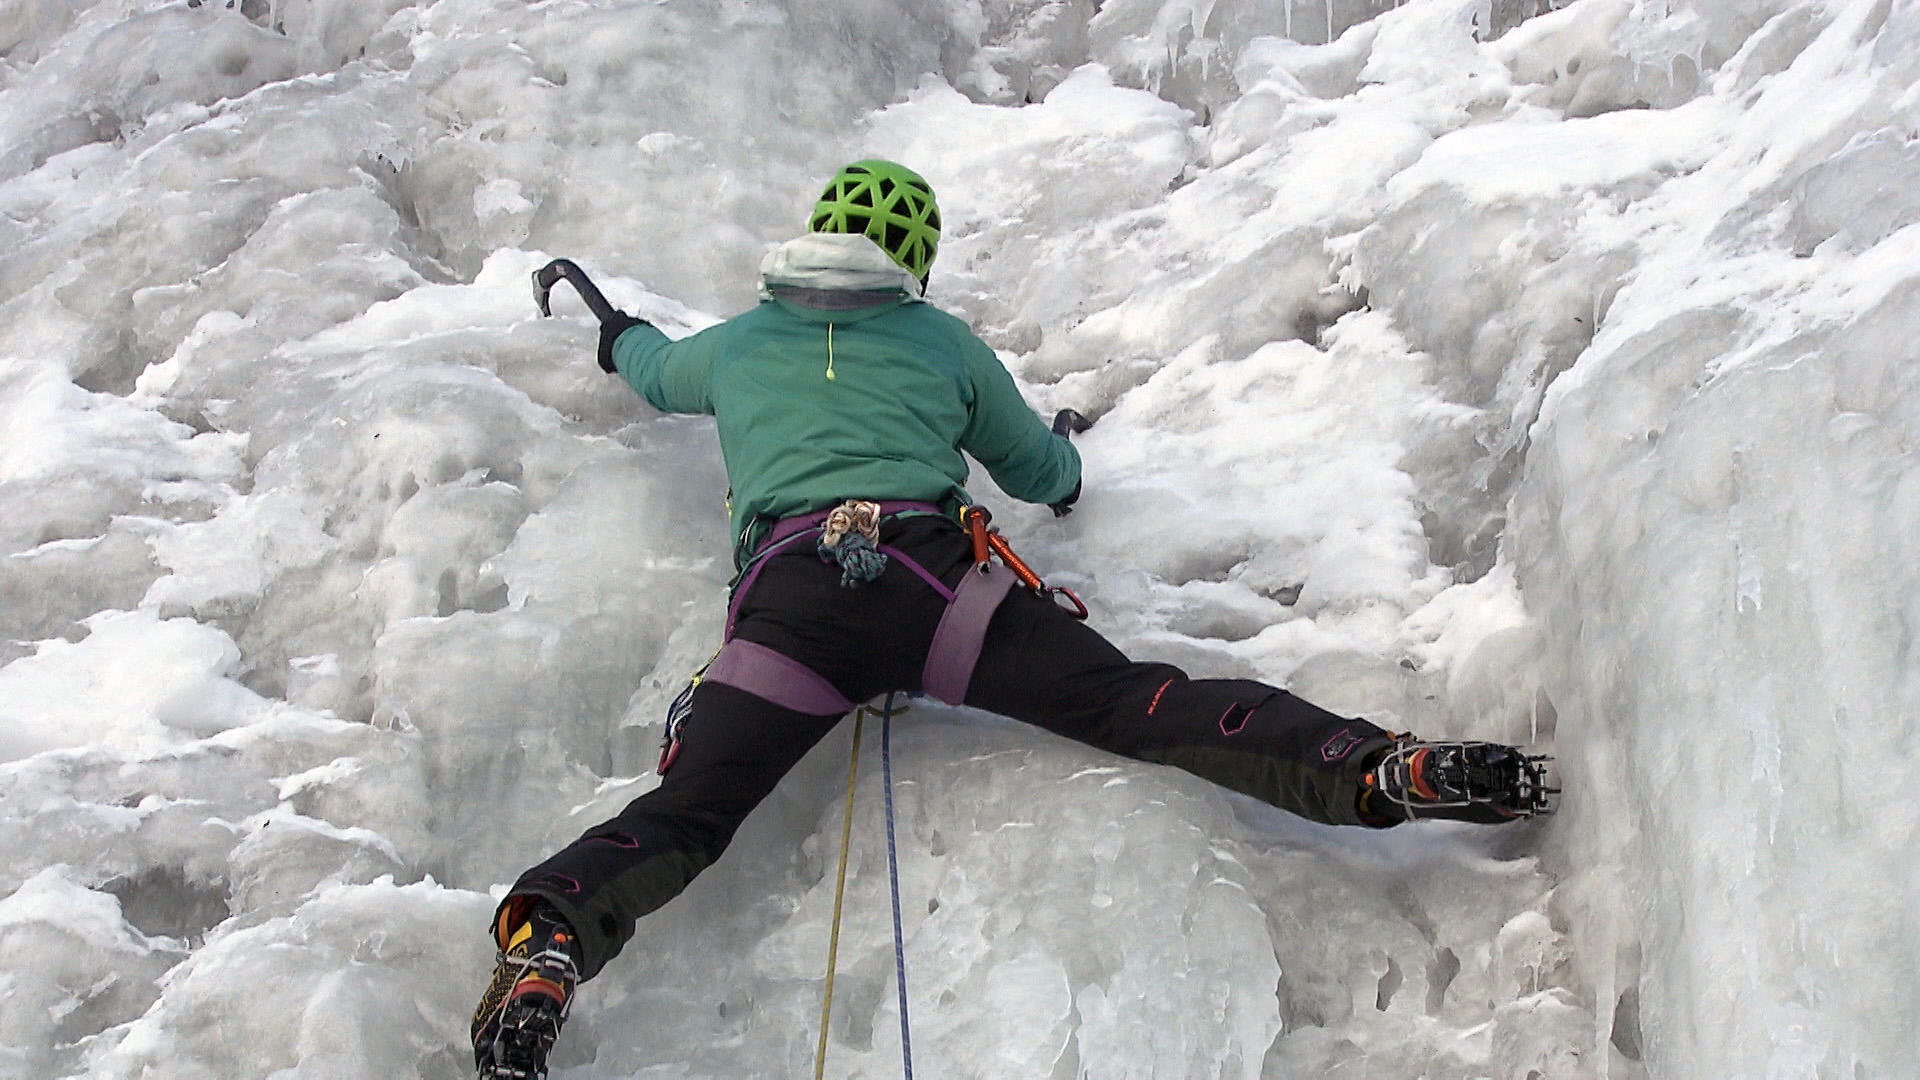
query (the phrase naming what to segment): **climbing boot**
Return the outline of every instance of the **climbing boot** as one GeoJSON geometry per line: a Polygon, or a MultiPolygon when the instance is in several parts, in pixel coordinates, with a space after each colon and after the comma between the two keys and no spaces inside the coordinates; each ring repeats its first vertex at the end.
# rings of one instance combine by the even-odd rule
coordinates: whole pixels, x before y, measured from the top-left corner
{"type": "Polygon", "coordinates": [[[514,897],[504,904],[496,921],[495,936],[501,949],[494,972],[474,1015],[471,1030],[478,1080],[541,1080],[547,1076],[547,1057],[567,1016],[578,979],[575,939],[570,927],[550,906],[531,897],[514,897]]]}
{"type": "Polygon", "coordinates": [[[1382,827],[1404,820],[1441,819],[1497,825],[1553,811],[1552,797],[1560,790],[1546,786],[1546,757],[1528,755],[1512,747],[1486,742],[1424,742],[1403,734],[1370,764],[1361,781],[1360,811],[1363,821],[1382,827]]]}

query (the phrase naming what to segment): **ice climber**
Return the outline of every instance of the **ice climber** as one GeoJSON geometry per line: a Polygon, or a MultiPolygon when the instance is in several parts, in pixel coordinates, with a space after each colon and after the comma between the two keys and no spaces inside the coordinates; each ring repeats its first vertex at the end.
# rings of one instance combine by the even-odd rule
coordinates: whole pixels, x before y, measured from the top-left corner
{"type": "Polygon", "coordinates": [[[1031,411],[996,354],[961,321],[922,300],[941,232],[934,194],[922,177],[894,162],[850,163],[834,176],[808,218],[809,232],[775,249],[763,260],[761,300],[752,310],[679,341],[617,310],[603,322],[597,357],[658,410],[713,415],[730,483],[735,577],[723,649],[691,690],[658,786],[520,877],[498,909],[492,928],[501,956],[470,1030],[481,1077],[540,1077],[577,983],[597,976],[635,932],[636,921],[674,897],[720,856],[744,818],[856,702],[905,690],[995,712],[1133,759],[1175,766],[1318,822],[1383,827],[1422,817],[1500,824],[1547,808],[1537,766],[1513,749],[1484,743],[1426,743],[1324,710],[1277,687],[1241,679],[1192,679],[1171,665],[1131,661],[1050,595],[991,560],[965,486],[970,454],[1009,496],[1065,512],[1082,491],[1077,449],[1031,411]]]}

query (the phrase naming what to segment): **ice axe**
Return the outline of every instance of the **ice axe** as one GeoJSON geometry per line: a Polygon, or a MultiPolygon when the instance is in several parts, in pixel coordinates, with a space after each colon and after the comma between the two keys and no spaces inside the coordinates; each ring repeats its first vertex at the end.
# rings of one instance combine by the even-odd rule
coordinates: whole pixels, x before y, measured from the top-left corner
{"type": "Polygon", "coordinates": [[[542,317],[551,316],[550,293],[554,285],[563,279],[571,283],[599,322],[604,325],[620,317],[621,313],[609,303],[600,290],[580,267],[569,259],[561,258],[552,261],[534,272],[532,276],[535,302],[542,317]]]}
{"type": "Polygon", "coordinates": [[[1053,418],[1051,429],[1054,434],[1064,436],[1082,433],[1090,429],[1094,421],[1074,409],[1060,409],[1053,418]]]}

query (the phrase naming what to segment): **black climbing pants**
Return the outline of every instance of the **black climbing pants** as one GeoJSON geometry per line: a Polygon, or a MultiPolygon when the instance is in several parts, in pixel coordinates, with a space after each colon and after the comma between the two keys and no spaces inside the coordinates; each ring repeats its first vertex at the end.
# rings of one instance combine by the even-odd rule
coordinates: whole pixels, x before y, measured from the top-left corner
{"type": "MultiPolygon", "coordinates": [[[[1342,718],[1279,689],[1246,679],[1192,679],[1170,664],[1136,663],[1052,600],[1015,587],[993,617],[964,702],[1130,758],[1171,765],[1315,821],[1356,825],[1361,761],[1390,742],[1385,732],[1364,720],[1342,718]]],[[[577,931],[582,977],[591,978],[631,939],[637,920],[677,895],[724,851],[738,827],[795,763],[843,718],[797,713],[730,686],[704,681],[695,691],[678,756],[660,785],[519,878],[510,896],[538,896],[553,904],[577,931]]],[[[843,589],[840,568],[822,563],[805,540],[772,557],[739,604],[734,635],[776,650],[818,672],[854,702],[895,690],[918,691],[923,663],[946,600],[896,558],[875,583],[843,589]]],[[[950,519],[924,516],[886,519],[880,538],[952,587],[971,566],[971,541],[950,519]]]]}

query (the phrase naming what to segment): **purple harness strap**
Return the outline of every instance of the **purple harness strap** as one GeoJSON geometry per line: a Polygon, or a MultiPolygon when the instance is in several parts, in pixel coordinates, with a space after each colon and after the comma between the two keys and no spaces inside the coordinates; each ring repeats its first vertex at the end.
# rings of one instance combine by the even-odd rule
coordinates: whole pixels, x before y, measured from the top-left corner
{"type": "Polygon", "coordinates": [[[777,705],[811,715],[839,715],[850,711],[856,706],[820,675],[804,665],[771,648],[747,640],[733,639],[726,643],[706,671],[705,680],[725,684],[755,695],[777,705]]]}
{"type": "MultiPolygon", "coordinates": [[[[850,712],[856,705],[817,672],[769,647],[732,637],[739,606],[766,562],[778,550],[823,523],[828,512],[824,511],[780,520],[762,542],[747,573],[734,592],[727,620],[727,640],[702,678],[735,687],[780,706],[812,715],[829,715],[850,712]]],[[[887,544],[881,550],[904,563],[949,602],[934,633],[922,674],[922,690],[945,703],[961,704],[984,643],[985,632],[993,614],[1016,580],[1004,565],[995,564],[985,573],[970,569],[957,588],[950,590],[915,560],[887,544]]],[[[938,507],[922,503],[882,503],[883,513],[891,515],[903,511],[939,511],[938,507]]]]}
{"type": "Polygon", "coordinates": [[[992,616],[1015,582],[1015,576],[1006,566],[995,563],[985,572],[970,568],[958,586],[934,633],[922,674],[922,687],[925,692],[950,705],[963,705],[966,691],[983,646],[987,628],[992,616]]]}

